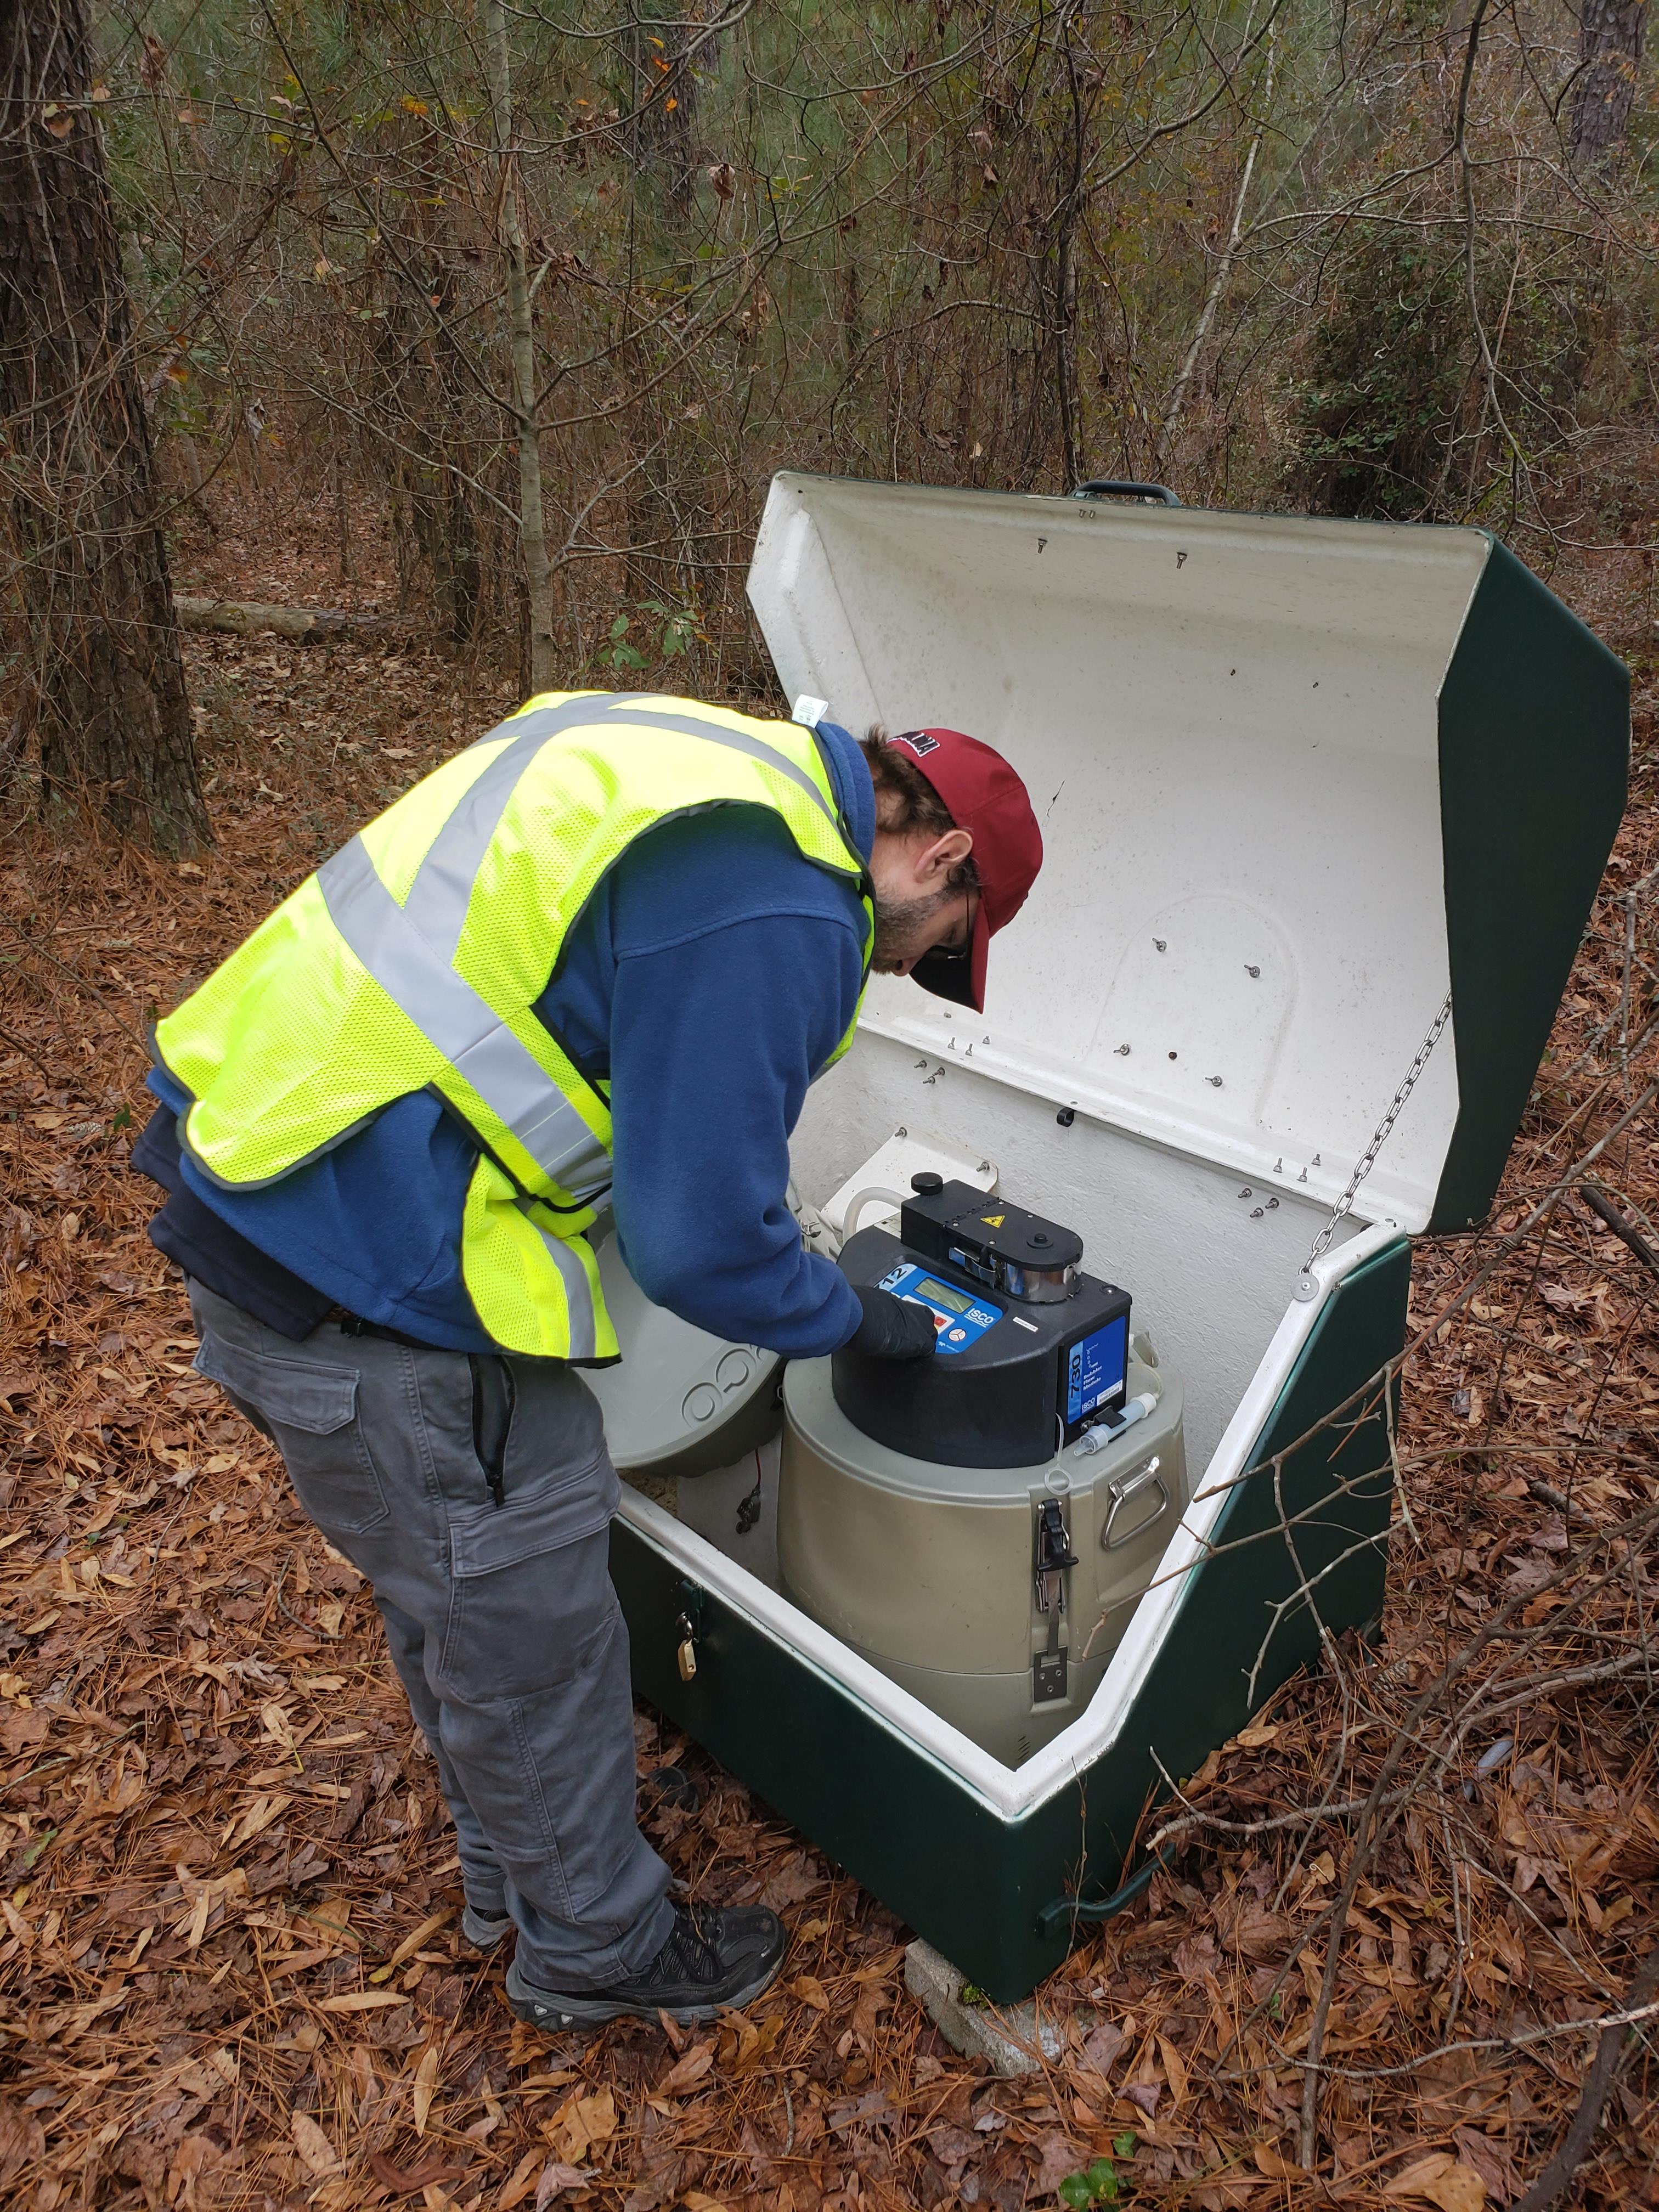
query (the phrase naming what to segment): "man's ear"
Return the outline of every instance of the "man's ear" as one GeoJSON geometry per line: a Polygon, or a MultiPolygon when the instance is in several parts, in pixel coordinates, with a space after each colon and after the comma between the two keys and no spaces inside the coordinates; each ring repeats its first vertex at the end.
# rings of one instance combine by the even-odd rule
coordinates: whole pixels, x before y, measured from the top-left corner
{"type": "Polygon", "coordinates": [[[929,883],[942,879],[971,853],[973,843],[972,833],[959,827],[954,827],[936,840],[918,856],[916,872],[919,880],[929,883]]]}

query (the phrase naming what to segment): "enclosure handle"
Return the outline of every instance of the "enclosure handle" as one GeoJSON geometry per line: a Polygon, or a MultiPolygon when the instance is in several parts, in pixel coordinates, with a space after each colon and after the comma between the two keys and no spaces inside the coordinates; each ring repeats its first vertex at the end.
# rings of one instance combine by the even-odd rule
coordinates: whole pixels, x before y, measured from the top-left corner
{"type": "Polygon", "coordinates": [[[1159,483],[1131,480],[1100,479],[1087,481],[1077,486],[1071,496],[1079,499],[1116,495],[1157,501],[1171,507],[1180,507],[1182,503],[1170,488],[1159,483]]]}

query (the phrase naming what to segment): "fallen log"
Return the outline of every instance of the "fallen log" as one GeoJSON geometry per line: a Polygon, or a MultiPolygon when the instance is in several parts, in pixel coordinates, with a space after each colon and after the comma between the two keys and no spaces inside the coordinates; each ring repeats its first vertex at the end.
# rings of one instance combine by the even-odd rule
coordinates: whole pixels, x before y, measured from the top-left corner
{"type": "Polygon", "coordinates": [[[174,593],[174,609],[181,629],[210,631],[249,638],[268,633],[297,642],[318,642],[330,638],[355,637],[368,640],[412,640],[422,627],[415,617],[356,614],[339,610],[301,608],[282,605],[232,601],[174,593]]]}

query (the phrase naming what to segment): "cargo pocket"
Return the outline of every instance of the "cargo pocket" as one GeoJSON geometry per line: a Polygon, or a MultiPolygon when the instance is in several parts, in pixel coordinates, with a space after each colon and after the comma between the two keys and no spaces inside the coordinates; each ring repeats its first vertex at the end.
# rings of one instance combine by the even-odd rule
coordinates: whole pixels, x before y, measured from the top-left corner
{"type": "Polygon", "coordinates": [[[268,1356],[205,1332],[194,1363],[196,1371],[217,1382],[270,1434],[281,1450],[297,1496],[311,1518],[325,1531],[361,1534],[386,1519],[388,1510],[377,1469],[368,1450],[357,1413],[359,1371],[321,1363],[268,1356]]]}
{"type": "Polygon", "coordinates": [[[448,1510],[452,1573],[459,1582],[483,1577],[559,1549],[605,1530],[616,1511],[621,1486],[607,1453],[602,1451],[589,1463],[574,1471],[568,1467],[508,1489],[500,1506],[487,1500],[477,1505],[451,1504],[448,1510]]]}

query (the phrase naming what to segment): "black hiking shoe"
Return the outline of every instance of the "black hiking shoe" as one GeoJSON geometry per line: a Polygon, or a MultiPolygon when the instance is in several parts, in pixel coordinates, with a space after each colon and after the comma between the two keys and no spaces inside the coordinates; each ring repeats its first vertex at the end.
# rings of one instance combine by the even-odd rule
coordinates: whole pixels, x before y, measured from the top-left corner
{"type": "Polygon", "coordinates": [[[538,1988],[521,1978],[516,1959],[507,1970],[505,1991],[518,2018],[552,2033],[629,2015],[652,2019],[663,2010],[679,2025],[710,2021],[722,2009],[743,2006],[761,1994],[774,1980],[782,1962],[787,1936],[777,1915],[760,1906],[690,1909],[676,1905],[673,1930],[656,1956],[637,1974],[594,1990],[560,1991],[538,1988]]]}

